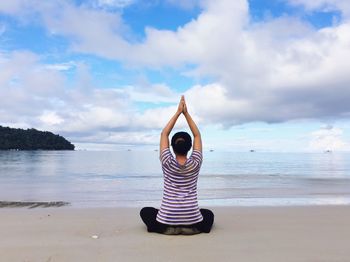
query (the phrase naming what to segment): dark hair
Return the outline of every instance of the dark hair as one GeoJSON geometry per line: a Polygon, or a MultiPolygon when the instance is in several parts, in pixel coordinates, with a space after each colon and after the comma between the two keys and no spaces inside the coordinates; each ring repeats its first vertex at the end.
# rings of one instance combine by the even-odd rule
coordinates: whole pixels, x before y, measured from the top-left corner
{"type": "Polygon", "coordinates": [[[182,155],[187,155],[188,151],[191,149],[192,145],[192,140],[190,135],[186,132],[178,132],[174,134],[171,140],[171,146],[172,146],[175,153],[175,154],[182,155]]]}

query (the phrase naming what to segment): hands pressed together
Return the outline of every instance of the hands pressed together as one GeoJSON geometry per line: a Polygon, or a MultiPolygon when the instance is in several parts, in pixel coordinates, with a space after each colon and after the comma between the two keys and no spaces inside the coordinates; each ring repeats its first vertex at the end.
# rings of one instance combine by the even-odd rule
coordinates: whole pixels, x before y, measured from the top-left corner
{"type": "Polygon", "coordinates": [[[178,106],[177,113],[179,114],[184,113],[182,114],[187,114],[188,110],[187,112],[187,108],[184,95],[182,95],[178,106]]]}
{"type": "Polygon", "coordinates": [[[188,112],[187,107],[185,100],[185,98],[182,94],[176,113],[173,115],[169,121],[163,129],[161,133],[160,146],[160,151],[161,153],[164,149],[169,147],[169,141],[168,137],[174,126],[178,118],[181,114],[183,114],[192,133],[194,138],[193,143],[193,150],[203,151],[202,150],[202,146],[201,135],[199,130],[197,126],[188,112]]]}

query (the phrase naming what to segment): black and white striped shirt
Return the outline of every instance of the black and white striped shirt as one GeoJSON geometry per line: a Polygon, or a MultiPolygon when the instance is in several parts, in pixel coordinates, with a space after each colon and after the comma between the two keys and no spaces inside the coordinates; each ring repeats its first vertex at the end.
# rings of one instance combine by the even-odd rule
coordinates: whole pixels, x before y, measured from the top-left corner
{"type": "Polygon", "coordinates": [[[184,165],[180,165],[171,153],[169,148],[167,148],[162,151],[160,159],[164,176],[164,184],[162,204],[156,218],[158,222],[170,225],[189,225],[197,223],[203,220],[203,218],[199,210],[197,199],[197,182],[202,160],[202,152],[193,149],[192,155],[187,159],[184,165]]]}

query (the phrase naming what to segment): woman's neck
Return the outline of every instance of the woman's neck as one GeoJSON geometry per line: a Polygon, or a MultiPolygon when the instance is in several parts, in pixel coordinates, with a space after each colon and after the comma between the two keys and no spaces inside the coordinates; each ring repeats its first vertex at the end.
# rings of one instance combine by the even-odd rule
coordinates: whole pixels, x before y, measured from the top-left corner
{"type": "Polygon", "coordinates": [[[176,155],[176,159],[177,161],[180,165],[184,165],[187,159],[187,156],[185,155],[176,155]]]}

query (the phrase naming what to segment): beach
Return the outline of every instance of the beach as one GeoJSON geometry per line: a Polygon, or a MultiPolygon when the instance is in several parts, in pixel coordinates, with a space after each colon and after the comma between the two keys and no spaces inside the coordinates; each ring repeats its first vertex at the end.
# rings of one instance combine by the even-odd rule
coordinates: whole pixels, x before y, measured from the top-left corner
{"type": "Polygon", "coordinates": [[[139,210],[144,206],[159,207],[162,197],[163,181],[157,152],[139,151],[115,152],[100,152],[80,151],[54,152],[48,151],[28,152],[0,152],[0,262],[97,261],[107,262],[112,261],[200,261],[315,262],[350,262],[350,191],[350,154],[322,154],[226,153],[217,151],[206,154],[198,184],[198,198],[200,207],[212,209],[215,214],[215,222],[211,233],[188,236],[170,236],[148,233],[139,216],[139,210]]]}
{"type": "Polygon", "coordinates": [[[26,208],[0,208],[0,253],[1,261],[150,261],[296,261],[335,262],[349,261],[350,253],[349,245],[350,241],[350,206],[306,206],[302,207],[290,206],[288,207],[211,207],[215,215],[215,223],[211,233],[188,236],[169,236],[152,233],[147,233],[146,229],[139,217],[139,208],[76,208],[72,207],[26,208]]]}

